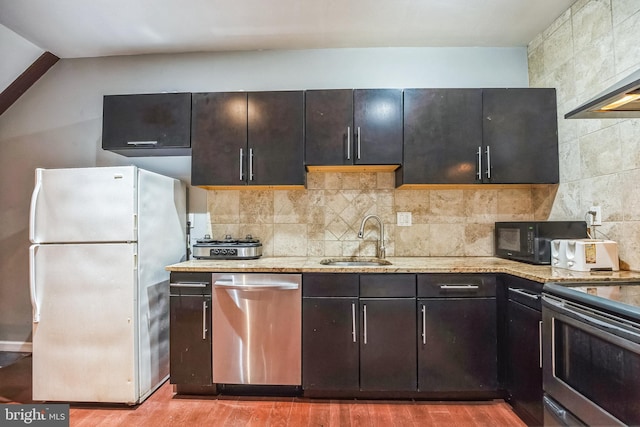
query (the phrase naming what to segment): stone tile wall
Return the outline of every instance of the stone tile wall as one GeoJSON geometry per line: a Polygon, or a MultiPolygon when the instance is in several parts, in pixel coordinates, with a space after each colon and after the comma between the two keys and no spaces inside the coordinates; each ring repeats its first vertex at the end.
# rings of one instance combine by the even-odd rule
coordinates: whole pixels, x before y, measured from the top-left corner
{"type": "Polygon", "coordinates": [[[602,238],[606,236],[618,242],[622,268],[640,270],[640,119],[619,120],[563,119],[565,114],[640,67],[640,0],[578,0],[546,30],[534,38],[528,48],[530,87],[553,87],[557,88],[560,168],[560,183],[550,214],[550,219],[582,219],[590,206],[601,205],[603,214],[602,238]]]}
{"type": "Polygon", "coordinates": [[[375,256],[378,233],[376,221],[367,221],[364,240],[356,236],[362,220],[367,214],[377,214],[385,224],[387,256],[488,256],[493,254],[493,233],[495,221],[546,219],[555,191],[555,186],[534,186],[525,188],[461,187],[453,189],[422,190],[395,189],[394,173],[334,173],[314,172],[307,175],[307,188],[303,190],[209,190],[207,195],[212,237],[222,237],[226,234],[243,236],[249,233],[263,241],[265,256],[375,256]],[[412,212],[412,225],[408,227],[396,226],[396,212],[412,212]]]}

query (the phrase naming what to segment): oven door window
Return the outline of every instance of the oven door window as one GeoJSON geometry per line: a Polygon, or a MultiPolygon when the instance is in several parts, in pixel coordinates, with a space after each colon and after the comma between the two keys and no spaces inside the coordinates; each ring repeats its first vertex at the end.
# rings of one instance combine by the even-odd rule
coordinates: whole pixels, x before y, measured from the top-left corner
{"type": "Polygon", "coordinates": [[[555,376],[603,409],[627,425],[640,425],[640,355],[616,340],[604,339],[582,328],[555,318],[553,323],[555,328],[554,333],[555,376]]]}

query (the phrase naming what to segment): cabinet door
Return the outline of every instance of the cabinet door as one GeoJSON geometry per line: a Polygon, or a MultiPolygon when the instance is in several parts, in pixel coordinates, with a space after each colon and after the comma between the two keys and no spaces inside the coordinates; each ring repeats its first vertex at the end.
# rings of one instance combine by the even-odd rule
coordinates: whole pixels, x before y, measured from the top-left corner
{"type": "Polygon", "coordinates": [[[112,95],[104,96],[103,109],[103,124],[102,145],[103,149],[112,151],[131,156],[189,155],[190,141],[191,93],[165,93],[161,94],[112,95]]]}
{"type": "Polygon", "coordinates": [[[508,322],[507,361],[508,365],[507,382],[507,387],[512,405],[523,418],[532,418],[532,422],[540,424],[543,422],[542,383],[542,371],[540,359],[540,332],[541,312],[509,299],[507,310],[508,322]],[[526,415],[521,412],[526,411],[526,415]]]}
{"type": "Polygon", "coordinates": [[[485,148],[485,161],[491,166],[490,178],[484,170],[484,181],[494,183],[557,183],[559,179],[558,158],[557,119],[555,89],[537,88],[525,88],[521,89],[483,89],[483,140],[485,148]],[[488,148],[490,160],[486,160],[488,148]]]}
{"type": "Polygon", "coordinates": [[[357,316],[358,298],[323,298],[303,298],[302,339],[302,381],[304,390],[358,390],[359,384],[359,354],[357,328],[357,316]]]}
{"type": "Polygon", "coordinates": [[[449,298],[447,299],[418,299],[418,310],[420,329],[418,352],[418,386],[420,391],[493,391],[497,389],[497,341],[496,298],[449,298]]]}
{"type": "Polygon", "coordinates": [[[354,93],[354,151],[353,155],[355,164],[402,164],[403,139],[403,125],[402,89],[356,89],[354,93]]]}
{"type": "Polygon", "coordinates": [[[212,384],[212,365],[211,352],[212,348],[211,335],[211,297],[202,295],[170,296],[170,380],[171,384],[194,385],[199,385],[203,386],[212,384]]]}
{"type": "Polygon", "coordinates": [[[353,164],[353,89],[343,90],[317,90],[305,91],[305,165],[340,165],[353,164]]]}
{"type": "Polygon", "coordinates": [[[247,93],[199,93],[193,94],[192,147],[192,185],[237,185],[246,183],[247,157],[247,93]]]}
{"type": "Polygon", "coordinates": [[[304,95],[300,90],[289,92],[261,92],[249,93],[248,100],[248,146],[249,154],[248,184],[253,185],[304,185],[305,174],[304,167],[304,120],[303,113],[304,107],[303,103],[304,95]]]}
{"type": "Polygon", "coordinates": [[[364,391],[411,391],[417,389],[416,378],[417,365],[416,354],[416,329],[415,298],[360,298],[361,329],[360,350],[360,388],[364,391]]]}
{"type": "Polygon", "coordinates": [[[482,89],[409,89],[404,91],[404,160],[402,168],[402,184],[478,183],[478,158],[477,153],[482,144],[482,89]]]}

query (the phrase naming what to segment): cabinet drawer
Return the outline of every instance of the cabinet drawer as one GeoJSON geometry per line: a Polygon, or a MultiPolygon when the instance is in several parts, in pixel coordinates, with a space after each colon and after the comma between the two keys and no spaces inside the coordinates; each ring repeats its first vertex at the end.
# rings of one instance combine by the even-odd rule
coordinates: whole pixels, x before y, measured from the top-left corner
{"type": "Polygon", "coordinates": [[[304,274],[302,288],[303,297],[358,297],[358,274],[347,274],[321,273],[319,274],[304,274]]]}
{"type": "Polygon", "coordinates": [[[504,282],[507,286],[507,291],[508,299],[519,303],[538,311],[541,311],[541,296],[543,284],[516,277],[508,277],[504,282]]]}
{"type": "Polygon", "coordinates": [[[496,275],[470,274],[419,274],[417,281],[418,297],[429,298],[443,298],[450,297],[454,298],[475,297],[492,297],[496,295],[496,275]]]}
{"type": "Polygon", "coordinates": [[[360,297],[365,298],[395,298],[416,297],[416,276],[413,274],[360,274],[360,297]]]}

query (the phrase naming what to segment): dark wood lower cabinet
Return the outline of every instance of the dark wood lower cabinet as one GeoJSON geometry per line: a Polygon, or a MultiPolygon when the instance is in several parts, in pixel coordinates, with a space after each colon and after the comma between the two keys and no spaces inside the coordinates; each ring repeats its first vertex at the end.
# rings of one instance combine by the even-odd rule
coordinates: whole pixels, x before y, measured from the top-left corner
{"type": "Polygon", "coordinates": [[[336,298],[312,297],[303,298],[302,306],[303,314],[302,331],[303,335],[302,356],[302,367],[303,389],[308,390],[359,390],[359,345],[357,341],[357,320],[358,298],[336,298]]]}
{"type": "Polygon", "coordinates": [[[543,398],[541,355],[541,325],[542,321],[540,295],[542,285],[522,279],[510,278],[508,282],[508,296],[506,312],[507,320],[507,335],[505,353],[507,372],[506,384],[508,399],[515,411],[529,426],[543,425],[543,398]]]}
{"type": "Polygon", "coordinates": [[[498,381],[498,357],[496,276],[487,274],[304,274],[303,279],[303,390],[314,397],[435,398],[493,398],[501,396],[498,381]]]}
{"type": "Polygon", "coordinates": [[[418,310],[422,320],[425,335],[421,337],[418,353],[418,387],[420,391],[445,392],[497,391],[497,361],[496,298],[447,298],[445,299],[418,299],[418,310]]]}
{"type": "Polygon", "coordinates": [[[170,288],[170,383],[178,385],[178,392],[191,388],[200,392],[206,389],[215,389],[212,383],[212,350],[211,317],[212,298],[210,274],[202,273],[172,273],[170,288]]]}
{"type": "Polygon", "coordinates": [[[415,309],[415,298],[360,298],[360,310],[362,317],[360,348],[360,388],[364,391],[413,391],[417,389],[416,376],[417,367],[415,338],[416,334],[415,309]]]}

